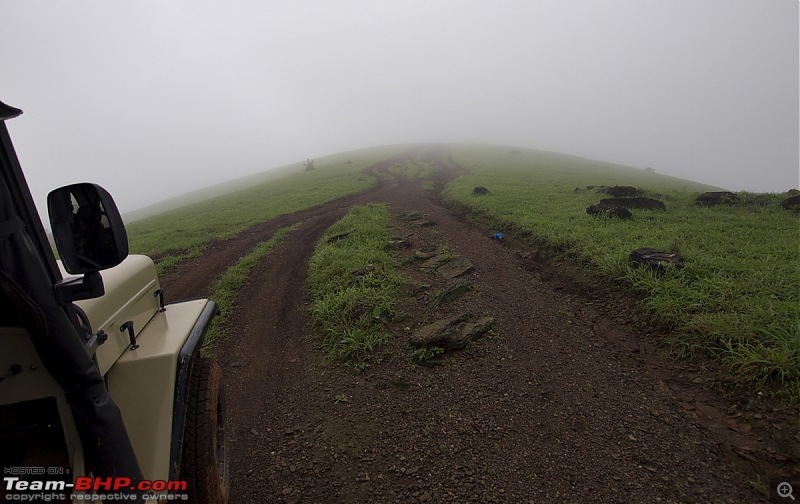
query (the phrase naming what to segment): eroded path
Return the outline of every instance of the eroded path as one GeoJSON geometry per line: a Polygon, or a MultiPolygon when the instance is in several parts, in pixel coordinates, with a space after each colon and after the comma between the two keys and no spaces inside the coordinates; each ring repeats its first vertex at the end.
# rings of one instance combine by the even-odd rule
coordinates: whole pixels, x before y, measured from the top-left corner
{"type": "MultiPolygon", "coordinates": [[[[231,434],[232,503],[307,502],[750,502],[760,498],[747,481],[752,477],[742,452],[760,464],[757,435],[721,431],[697,413],[697,405],[715,411],[684,385],[691,377],[675,378],[680,366],[663,359],[653,338],[614,311],[616,301],[553,275],[511,241],[503,244],[488,239],[488,231],[443,207],[434,195],[419,188],[416,180],[385,178],[373,190],[250,229],[245,239],[220,242],[202,260],[203,272],[194,279],[186,265],[164,281],[169,293],[178,297],[203,296],[215,278],[208,271],[220,272],[282,225],[303,223],[255,269],[235,308],[230,337],[215,348],[226,374],[231,434]],[[414,246],[444,245],[473,262],[475,270],[458,280],[469,282],[471,290],[455,301],[430,310],[428,293],[447,284],[443,279],[420,272],[409,258],[407,271],[420,288],[401,307],[391,329],[395,337],[385,361],[362,374],[322,362],[322,353],[304,317],[306,265],[323,231],[355,205],[383,201],[391,207],[395,235],[407,236],[414,246]],[[495,317],[495,334],[460,352],[445,355],[434,367],[410,367],[402,352],[412,331],[441,317],[464,312],[495,317]],[[414,211],[436,225],[421,227],[403,217],[414,211]]],[[[418,156],[440,167],[438,187],[461,171],[443,147],[408,152],[371,168],[377,175],[398,162],[418,156]]]]}

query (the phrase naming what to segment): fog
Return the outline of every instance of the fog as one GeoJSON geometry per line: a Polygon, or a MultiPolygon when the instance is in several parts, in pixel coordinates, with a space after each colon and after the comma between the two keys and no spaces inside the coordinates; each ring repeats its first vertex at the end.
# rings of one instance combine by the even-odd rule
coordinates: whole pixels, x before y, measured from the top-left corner
{"type": "Polygon", "coordinates": [[[295,162],[362,147],[413,142],[473,142],[537,148],[638,167],[735,190],[782,191],[798,186],[800,18],[797,0],[511,0],[502,2],[467,0],[213,1],[80,1],[0,0],[0,101],[25,110],[23,115],[7,123],[38,205],[52,187],[79,181],[96,181],[113,193],[123,213],[191,190],[295,162]]]}

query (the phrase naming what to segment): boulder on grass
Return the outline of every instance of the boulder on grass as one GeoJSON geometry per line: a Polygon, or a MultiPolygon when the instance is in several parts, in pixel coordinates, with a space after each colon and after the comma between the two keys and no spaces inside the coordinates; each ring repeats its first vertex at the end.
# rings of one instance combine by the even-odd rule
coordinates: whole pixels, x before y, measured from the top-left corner
{"type": "Polygon", "coordinates": [[[602,193],[603,193],[616,198],[629,198],[639,196],[643,193],[637,188],[632,186],[602,186],[596,191],[602,193]]]}
{"type": "Polygon", "coordinates": [[[644,197],[632,197],[630,198],[609,198],[601,199],[600,203],[625,207],[630,208],[667,211],[664,203],[656,199],[644,197]]]}
{"type": "Polygon", "coordinates": [[[593,216],[600,217],[612,217],[622,219],[629,219],[633,216],[627,207],[605,203],[600,203],[586,208],[586,213],[593,216]]]}
{"type": "Polygon", "coordinates": [[[482,186],[475,186],[473,189],[473,194],[481,196],[489,194],[489,190],[486,188],[482,186]]]}
{"type": "Polygon", "coordinates": [[[683,258],[674,252],[645,247],[637,249],[630,253],[629,258],[633,267],[637,268],[641,266],[645,266],[658,273],[663,273],[669,268],[682,268],[684,263],[683,258]]]}
{"type": "Polygon", "coordinates": [[[796,195],[788,198],[783,201],[780,205],[782,208],[800,214],[800,195],[796,195]]]}
{"type": "Polygon", "coordinates": [[[706,206],[729,205],[734,205],[739,201],[739,197],[734,193],[727,191],[719,191],[715,192],[707,192],[703,193],[696,198],[696,204],[706,206]]]}

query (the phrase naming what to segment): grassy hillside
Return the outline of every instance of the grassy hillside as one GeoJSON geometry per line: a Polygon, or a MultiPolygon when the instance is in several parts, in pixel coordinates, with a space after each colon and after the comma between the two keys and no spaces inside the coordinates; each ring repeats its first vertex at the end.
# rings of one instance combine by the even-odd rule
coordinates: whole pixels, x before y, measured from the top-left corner
{"type": "MultiPolygon", "coordinates": [[[[444,197],[479,214],[498,230],[577,263],[598,276],[641,291],[644,308],[656,323],[672,327],[676,336],[672,342],[677,355],[687,356],[699,352],[712,356],[728,367],[733,384],[785,393],[800,400],[800,236],[797,216],[777,207],[786,194],[740,194],[741,202],[734,206],[700,207],[693,202],[698,193],[719,188],[629,167],[534,150],[460,145],[452,148],[453,159],[470,171],[447,186],[444,197]],[[584,210],[605,196],[586,186],[633,185],[664,202],[668,211],[634,210],[632,220],[590,217],[584,210]],[[641,246],[666,249],[683,255],[686,266],[660,275],[630,267],[628,254],[641,246]],[[473,195],[474,186],[484,186],[491,192],[485,196],[473,195]]],[[[403,145],[344,153],[316,161],[317,170],[295,173],[186,206],[130,224],[131,251],[158,257],[161,271],[187,256],[199,254],[213,239],[229,236],[272,217],[319,204],[370,186],[375,181],[362,173],[362,168],[399,152],[403,145]]],[[[389,169],[396,174],[415,177],[429,175],[430,163],[420,159],[389,169]]]]}
{"type": "Polygon", "coordinates": [[[651,172],[549,153],[493,148],[462,147],[454,151],[454,158],[472,172],[447,186],[445,198],[471,208],[498,228],[579,263],[605,278],[629,284],[645,294],[644,306],[656,322],[674,327],[680,335],[673,343],[680,354],[703,350],[724,360],[737,384],[781,387],[795,397],[800,397],[800,242],[797,217],[777,206],[786,195],[754,195],[740,192],[742,202],[733,206],[701,207],[694,203],[697,192],[717,189],[651,172]],[[632,185],[645,190],[665,202],[668,211],[634,210],[631,221],[588,216],[584,209],[605,197],[585,186],[632,185]],[[665,248],[683,255],[686,266],[661,276],[629,266],[628,253],[639,247],[665,248]],[[473,194],[474,186],[486,186],[491,194],[480,197],[473,194]]]}
{"type": "Polygon", "coordinates": [[[155,216],[183,207],[257,186],[294,174],[304,171],[304,167],[302,163],[295,164],[272,169],[253,175],[230,181],[182,194],[152,205],[129,212],[124,215],[125,221],[129,223],[155,216]]]}
{"type": "MultiPolygon", "coordinates": [[[[197,256],[212,240],[233,235],[255,224],[278,216],[314,206],[370,187],[376,180],[361,173],[364,168],[397,152],[402,147],[382,147],[339,154],[315,160],[315,169],[311,171],[297,171],[284,177],[260,182],[235,191],[219,194],[213,197],[130,223],[128,229],[131,252],[145,254],[156,258],[161,273],[184,258],[197,256]]],[[[249,177],[243,180],[231,182],[226,188],[254,182],[259,178],[249,177]]]]}

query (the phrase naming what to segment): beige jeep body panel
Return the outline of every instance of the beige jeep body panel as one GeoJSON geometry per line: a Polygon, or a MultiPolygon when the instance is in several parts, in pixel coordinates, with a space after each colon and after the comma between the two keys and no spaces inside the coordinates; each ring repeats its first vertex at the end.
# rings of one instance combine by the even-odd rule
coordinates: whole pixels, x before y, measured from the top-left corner
{"type": "Polygon", "coordinates": [[[106,293],[98,298],[80,301],[74,303],[85,311],[94,332],[103,331],[109,337],[97,350],[96,354],[101,374],[105,375],[111,367],[131,346],[129,333],[121,327],[127,322],[132,322],[133,328],[137,337],[160,308],[157,292],[160,288],[154,263],[150,258],[142,255],[131,255],[119,265],[101,272],[106,293]]]}
{"type": "Polygon", "coordinates": [[[46,398],[55,398],[61,420],[64,438],[75,475],[85,474],[83,462],[84,458],[79,436],[70,408],[62,389],[45,368],[35,348],[32,340],[25,329],[14,327],[0,327],[0,335],[3,339],[3,351],[0,355],[0,369],[6,370],[15,365],[20,365],[22,370],[19,374],[6,377],[0,389],[0,405],[12,404],[46,398]]]}
{"type": "MultiPolygon", "coordinates": [[[[131,255],[119,266],[102,271],[105,293],[102,297],[74,303],[85,312],[94,332],[104,331],[109,337],[96,351],[98,365],[107,382],[109,393],[119,408],[144,477],[150,480],[170,480],[170,456],[178,356],[209,301],[202,299],[170,304],[161,312],[157,292],[160,288],[153,261],[145,256],[131,255]],[[138,348],[132,351],[129,333],[119,329],[128,321],[133,322],[138,348]]],[[[10,377],[0,392],[0,405],[48,397],[56,398],[71,461],[76,477],[85,474],[80,440],[71,412],[63,391],[44,367],[27,332],[23,328],[1,327],[5,350],[0,356],[0,369],[7,369],[14,364],[22,364],[23,370],[19,375],[10,377]]]]}
{"type": "Polygon", "coordinates": [[[144,477],[151,480],[168,480],[177,364],[178,354],[208,301],[203,299],[194,301],[170,304],[165,312],[158,312],[138,336],[139,349],[126,351],[117,361],[106,376],[110,394],[120,409],[144,477]]]}

